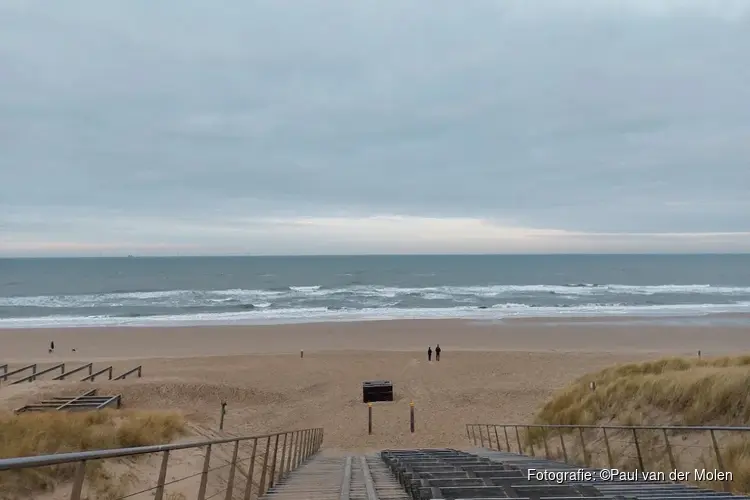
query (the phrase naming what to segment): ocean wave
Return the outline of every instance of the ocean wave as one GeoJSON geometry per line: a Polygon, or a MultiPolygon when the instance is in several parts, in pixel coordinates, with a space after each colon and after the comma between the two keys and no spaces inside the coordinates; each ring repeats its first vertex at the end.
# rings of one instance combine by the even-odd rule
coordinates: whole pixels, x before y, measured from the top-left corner
{"type": "Polygon", "coordinates": [[[414,319],[453,319],[498,320],[510,318],[535,317],[549,318],[562,317],[663,316],[699,316],[724,313],[750,312],[750,302],[741,302],[734,304],[702,304],[696,305],[678,304],[654,306],[640,306],[589,304],[566,307],[535,307],[522,304],[504,304],[486,308],[464,306],[445,308],[397,308],[335,309],[324,307],[277,309],[256,309],[241,311],[146,316],[132,314],[120,316],[104,315],[79,316],[61,315],[42,317],[0,319],[0,328],[29,328],[103,326],[165,326],[198,325],[303,323],[329,321],[356,321],[414,319]]]}
{"type": "Polygon", "coordinates": [[[735,296],[750,295],[750,287],[717,286],[705,284],[680,285],[570,284],[566,285],[502,285],[468,286],[403,287],[360,285],[337,288],[325,288],[318,285],[298,285],[272,289],[182,290],[130,292],[77,295],[53,295],[0,297],[0,307],[78,308],[143,306],[188,307],[225,303],[252,304],[256,307],[282,300],[319,299],[323,298],[361,300],[370,298],[383,299],[397,299],[403,297],[415,297],[425,300],[450,300],[465,302],[475,299],[497,299],[501,301],[515,297],[527,298],[535,295],[576,299],[619,296],[646,296],[664,294],[678,295],[735,296]]]}

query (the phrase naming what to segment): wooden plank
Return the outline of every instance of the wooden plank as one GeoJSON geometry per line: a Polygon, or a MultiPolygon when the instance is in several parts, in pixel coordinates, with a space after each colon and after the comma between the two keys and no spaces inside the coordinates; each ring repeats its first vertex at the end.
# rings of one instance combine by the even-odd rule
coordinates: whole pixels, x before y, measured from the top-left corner
{"type": "Polygon", "coordinates": [[[56,408],[58,411],[64,409],[68,406],[75,403],[80,400],[80,398],[89,396],[93,396],[96,395],[97,391],[96,389],[92,389],[76,397],[61,405],[56,408]]]}
{"type": "Polygon", "coordinates": [[[361,466],[364,477],[365,485],[367,496],[367,500],[378,500],[378,497],[374,485],[371,473],[365,457],[361,455],[360,460],[361,466]]]}
{"type": "Polygon", "coordinates": [[[121,395],[115,395],[110,398],[106,401],[102,403],[97,406],[94,407],[97,409],[101,409],[105,408],[115,401],[117,402],[117,408],[121,407],[120,406],[120,401],[121,395]]]}
{"type": "Polygon", "coordinates": [[[350,495],[352,472],[352,457],[347,457],[345,464],[344,475],[342,481],[340,492],[340,500],[350,500],[350,495]]]}

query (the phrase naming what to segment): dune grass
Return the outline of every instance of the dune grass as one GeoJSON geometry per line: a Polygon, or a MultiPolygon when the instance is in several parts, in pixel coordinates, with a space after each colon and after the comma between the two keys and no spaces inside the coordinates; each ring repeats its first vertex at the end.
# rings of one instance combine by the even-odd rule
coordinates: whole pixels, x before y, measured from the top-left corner
{"type": "MultiPolygon", "coordinates": [[[[22,414],[0,414],[0,458],[5,458],[65,452],[140,446],[166,443],[185,433],[185,422],[180,414],[169,412],[127,410],[103,410],[86,412],[46,412],[22,414]]],[[[71,480],[75,469],[73,464],[0,472],[0,491],[17,496],[52,490],[56,485],[71,480]]],[[[126,487],[128,477],[115,477],[103,467],[100,461],[88,463],[87,477],[89,486],[96,492],[96,499],[116,496],[116,490],[126,487]]]]}
{"type": "MultiPolygon", "coordinates": [[[[621,365],[583,376],[557,393],[538,412],[535,424],[591,425],[714,426],[750,426],[750,355],[706,359],[670,358],[647,362],[621,365]]],[[[710,432],[641,430],[638,434],[642,461],[648,470],[669,470],[674,462],[679,470],[691,470],[695,467],[716,468],[733,472],[732,490],[750,492],[750,433],[736,432],[715,432],[723,467],[719,466],[710,432]]],[[[622,469],[633,469],[639,466],[632,432],[610,430],[606,441],[602,431],[591,429],[584,433],[563,431],[567,445],[565,453],[581,462],[590,462],[594,465],[608,466],[611,459],[615,466],[622,469]],[[605,451],[608,443],[610,451],[609,457],[605,451]]],[[[540,429],[533,429],[527,433],[526,445],[540,447],[547,439],[540,429]]],[[[555,429],[555,439],[547,441],[547,448],[554,448],[553,454],[560,457],[563,444],[555,429]]],[[[720,482],[706,485],[721,489],[720,482]]]]}
{"type": "Polygon", "coordinates": [[[658,419],[658,424],[691,425],[744,425],[750,422],[750,356],[707,359],[668,358],[660,360],[616,366],[580,378],[557,394],[542,408],[537,417],[538,423],[573,424],[592,424],[605,422],[636,423],[651,416],[658,419]],[[596,384],[595,391],[590,388],[591,382],[596,384]]]}

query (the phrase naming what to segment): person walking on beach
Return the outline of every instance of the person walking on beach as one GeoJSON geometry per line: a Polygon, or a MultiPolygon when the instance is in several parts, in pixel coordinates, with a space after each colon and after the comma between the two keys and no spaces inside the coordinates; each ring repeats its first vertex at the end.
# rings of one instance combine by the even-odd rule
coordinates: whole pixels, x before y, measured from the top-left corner
{"type": "Polygon", "coordinates": [[[431,361],[432,357],[432,350],[431,346],[428,346],[427,357],[428,355],[428,361],[431,361]]]}
{"type": "Polygon", "coordinates": [[[55,347],[54,342],[55,341],[51,341],[50,344],[49,352],[51,353],[54,352],[55,347]]]}
{"type": "Polygon", "coordinates": [[[440,347],[438,343],[435,350],[436,361],[439,361],[440,359],[441,348],[440,347]]]}

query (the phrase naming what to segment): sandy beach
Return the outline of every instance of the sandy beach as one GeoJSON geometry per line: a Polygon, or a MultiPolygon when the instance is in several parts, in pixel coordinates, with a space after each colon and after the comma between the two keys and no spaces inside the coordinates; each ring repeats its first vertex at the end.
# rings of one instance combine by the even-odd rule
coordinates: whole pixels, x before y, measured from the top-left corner
{"type": "MultiPolygon", "coordinates": [[[[113,364],[116,374],[140,364],[144,367],[142,379],[94,383],[103,392],[122,393],[125,406],[133,408],[174,408],[183,411],[198,428],[215,429],[222,399],[227,402],[226,430],[237,435],[315,426],[325,426],[325,446],[330,449],[367,449],[397,446],[466,446],[463,424],[473,422],[527,422],[554,391],[581,375],[613,364],[671,355],[719,355],[748,351],[750,340],[744,327],[638,326],[615,322],[606,326],[579,321],[550,326],[541,321],[528,320],[491,324],[444,320],[227,327],[0,330],[1,361],[15,367],[23,363],[94,362],[96,368],[113,364]],[[367,436],[366,406],[361,403],[361,382],[374,379],[387,379],[393,381],[396,401],[374,405],[374,435],[367,436]],[[440,344],[443,350],[441,362],[426,361],[426,346],[440,344]],[[411,400],[417,409],[417,433],[409,434],[408,415],[411,400]],[[56,352],[50,355],[46,350],[51,339],[56,343],[56,352]]],[[[0,388],[0,405],[6,409],[18,407],[47,394],[89,387],[91,383],[43,381],[0,388]]]]}

